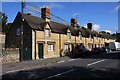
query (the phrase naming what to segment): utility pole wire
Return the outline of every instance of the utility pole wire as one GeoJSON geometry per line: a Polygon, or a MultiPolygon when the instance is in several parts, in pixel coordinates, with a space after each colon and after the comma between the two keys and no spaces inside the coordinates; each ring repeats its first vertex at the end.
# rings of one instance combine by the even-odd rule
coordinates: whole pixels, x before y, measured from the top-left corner
{"type": "Polygon", "coordinates": [[[23,30],[24,18],[23,16],[24,12],[25,2],[24,4],[25,0],[22,0],[21,5],[22,18],[21,31],[21,48],[20,57],[20,61],[23,61],[23,30]]]}
{"type": "MultiPolygon", "coordinates": [[[[56,18],[57,21],[62,23],[66,25],[70,25],[70,22],[67,21],[51,13],[50,12],[51,18],[51,19],[55,20],[56,18]]],[[[33,12],[35,10],[36,11],[35,14],[36,12],[41,13],[41,11],[39,10],[43,9],[33,4],[28,3],[24,3],[28,5],[28,8],[26,5],[26,9],[30,9],[28,10],[32,9],[33,12]]],[[[44,14],[45,14],[45,13],[44,12],[44,14]]]]}

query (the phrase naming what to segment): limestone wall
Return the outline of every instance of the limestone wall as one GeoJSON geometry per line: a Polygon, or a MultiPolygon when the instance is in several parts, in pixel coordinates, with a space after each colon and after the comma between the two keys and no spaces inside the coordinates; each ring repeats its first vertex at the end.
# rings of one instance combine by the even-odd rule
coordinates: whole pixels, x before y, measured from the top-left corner
{"type": "Polygon", "coordinates": [[[2,49],[2,57],[0,57],[1,58],[3,59],[1,59],[3,64],[6,63],[15,62],[19,62],[19,57],[20,59],[19,53],[19,49],[17,48],[13,48],[15,49],[11,48],[11,49],[2,49]]]}

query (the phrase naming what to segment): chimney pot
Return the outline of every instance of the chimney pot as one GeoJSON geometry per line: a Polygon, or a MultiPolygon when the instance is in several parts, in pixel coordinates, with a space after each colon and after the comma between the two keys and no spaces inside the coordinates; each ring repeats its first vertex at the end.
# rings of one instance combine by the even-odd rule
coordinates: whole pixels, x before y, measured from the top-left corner
{"type": "Polygon", "coordinates": [[[50,9],[45,7],[46,8],[42,8],[41,11],[41,16],[43,19],[47,19],[45,18],[50,19],[50,9]]]}
{"type": "Polygon", "coordinates": [[[71,21],[71,26],[76,26],[77,22],[78,21],[74,18],[72,18],[71,21]]]}
{"type": "Polygon", "coordinates": [[[88,23],[87,26],[88,29],[91,30],[92,30],[92,23],[88,23]]]}

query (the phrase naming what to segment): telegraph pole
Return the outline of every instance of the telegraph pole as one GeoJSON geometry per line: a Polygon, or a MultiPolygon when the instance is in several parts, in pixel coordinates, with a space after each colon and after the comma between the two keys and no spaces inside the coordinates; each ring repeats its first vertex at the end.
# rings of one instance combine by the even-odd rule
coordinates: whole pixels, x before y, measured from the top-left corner
{"type": "Polygon", "coordinates": [[[25,7],[24,2],[26,1],[22,0],[21,3],[21,10],[22,16],[21,21],[22,19],[21,30],[21,46],[20,57],[20,61],[23,61],[23,28],[24,18],[23,14],[24,16],[24,5],[25,7]]]}

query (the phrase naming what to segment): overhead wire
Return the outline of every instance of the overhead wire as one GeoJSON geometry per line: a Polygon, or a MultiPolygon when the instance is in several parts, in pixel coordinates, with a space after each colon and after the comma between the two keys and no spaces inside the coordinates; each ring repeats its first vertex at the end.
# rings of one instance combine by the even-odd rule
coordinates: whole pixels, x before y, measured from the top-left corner
{"type": "MultiPolygon", "coordinates": [[[[41,14],[41,12],[42,14],[41,9],[43,9],[33,4],[29,3],[24,3],[28,5],[24,7],[26,8],[25,9],[31,10],[33,12],[38,13],[36,14],[41,14]]],[[[50,18],[54,21],[55,21],[59,23],[65,24],[66,25],[70,25],[70,22],[67,21],[55,15],[50,12],[48,13],[52,16],[50,18]]],[[[43,14],[45,14],[44,12],[43,14]]]]}

